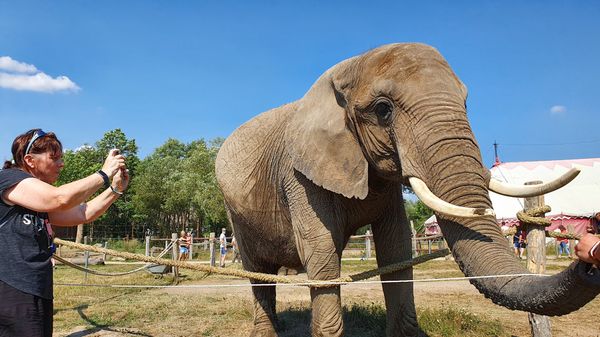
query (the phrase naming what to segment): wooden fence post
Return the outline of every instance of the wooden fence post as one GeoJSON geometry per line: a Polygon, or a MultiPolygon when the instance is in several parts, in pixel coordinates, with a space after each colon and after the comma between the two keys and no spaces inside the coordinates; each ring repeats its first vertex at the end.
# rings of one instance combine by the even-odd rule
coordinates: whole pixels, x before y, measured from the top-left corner
{"type": "Polygon", "coordinates": [[[76,237],[75,241],[76,243],[80,243],[82,242],[84,226],[83,224],[78,224],[80,225],[77,225],[76,237]]]}
{"type": "MultiPolygon", "coordinates": [[[[569,252],[568,256],[571,258],[573,258],[575,253],[574,250],[575,245],[575,241],[571,239],[569,239],[569,243],[568,244],[569,248],[569,252]]],[[[571,234],[575,233],[574,225],[570,224],[567,227],[567,231],[570,235],[571,234]]]]}
{"type": "MultiPolygon", "coordinates": [[[[176,233],[172,233],[172,239],[171,239],[173,243],[172,250],[172,257],[173,261],[177,261],[178,259],[179,248],[178,241],[178,234],[176,233]]],[[[173,267],[173,274],[175,283],[177,283],[179,274],[178,271],[178,267],[173,267]]]]}
{"type": "Polygon", "coordinates": [[[209,237],[209,241],[210,261],[210,265],[211,267],[215,267],[215,233],[213,232],[211,232],[209,237]]]}
{"type": "MultiPolygon", "coordinates": [[[[108,249],[108,241],[105,241],[104,244],[104,248],[107,249],[108,249]]],[[[107,254],[103,254],[103,261],[106,261],[106,258],[107,254]]]]}
{"type": "Polygon", "coordinates": [[[194,237],[192,233],[190,236],[190,241],[188,249],[189,249],[188,255],[188,259],[191,260],[192,260],[193,256],[193,247],[194,237]]]}
{"type": "MultiPolygon", "coordinates": [[[[87,270],[89,264],[89,251],[85,251],[84,254],[84,266],[87,270]]],[[[88,237],[86,236],[84,236],[83,240],[85,245],[89,244],[88,243],[88,237]]],[[[84,274],[84,283],[87,283],[87,275],[88,275],[87,271],[84,274]]]]}
{"type": "Polygon", "coordinates": [[[145,254],[146,256],[150,256],[150,236],[146,236],[145,239],[145,254]]]}
{"type": "Polygon", "coordinates": [[[365,236],[365,259],[367,259],[371,258],[371,231],[369,230],[367,230],[365,236]]]}
{"type": "MultiPolygon", "coordinates": [[[[525,229],[527,232],[527,269],[533,273],[542,274],[545,272],[546,262],[545,227],[538,225],[526,224],[525,229]]],[[[532,313],[528,313],[529,320],[533,337],[552,336],[550,322],[547,316],[532,313]]],[[[540,196],[525,198],[524,208],[527,210],[544,206],[544,195],[540,196]]],[[[537,185],[543,183],[540,181],[534,181],[530,182],[526,182],[525,185],[537,185]]]]}
{"type": "Polygon", "coordinates": [[[413,220],[410,220],[411,229],[412,237],[412,256],[413,258],[418,256],[417,250],[416,235],[416,231],[414,227],[414,223],[413,220]]]}

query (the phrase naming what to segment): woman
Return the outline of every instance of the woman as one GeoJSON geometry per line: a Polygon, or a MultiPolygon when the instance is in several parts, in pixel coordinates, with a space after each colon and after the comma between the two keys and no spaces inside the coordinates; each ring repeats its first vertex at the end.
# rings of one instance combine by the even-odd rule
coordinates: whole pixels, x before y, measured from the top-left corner
{"type": "Polygon", "coordinates": [[[62,145],[53,132],[46,133],[40,129],[34,129],[16,137],[12,145],[13,161],[6,161],[0,173],[0,297],[0,336],[52,336],[53,295],[51,258],[54,247],[52,241],[52,228],[50,224],[57,226],[72,226],[93,221],[106,211],[111,204],[121,195],[128,185],[129,179],[124,157],[115,150],[110,151],[101,169],[88,177],[57,187],[51,185],[56,182],[64,165],[62,158],[62,145]],[[104,185],[104,191],[86,204],[87,199],[104,185]]]}
{"type": "Polygon", "coordinates": [[[178,240],[180,252],[179,260],[187,260],[189,256],[189,249],[191,242],[191,238],[186,231],[181,231],[180,233],[180,237],[178,240]]]}

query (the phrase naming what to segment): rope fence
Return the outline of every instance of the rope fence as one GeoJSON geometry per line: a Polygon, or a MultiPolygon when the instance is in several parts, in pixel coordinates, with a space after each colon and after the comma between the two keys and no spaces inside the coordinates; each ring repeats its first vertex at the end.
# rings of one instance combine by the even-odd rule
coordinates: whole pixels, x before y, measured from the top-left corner
{"type": "MultiPolygon", "coordinates": [[[[311,287],[324,285],[323,283],[312,281],[307,282],[283,283],[227,284],[188,285],[125,285],[103,284],[90,284],[68,283],[55,283],[55,285],[60,286],[87,287],[118,288],[201,288],[246,287],[290,286],[307,286],[311,287]]],[[[437,282],[460,281],[466,281],[480,279],[500,278],[528,276],[535,277],[548,277],[552,275],[538,274],[521,273],[519,274],[504,274],[466,277],[455,277],[441,278],[419,279],[397,280],[366,280],[351,282],[329,281],[325,284],[328,286],[334,286],[343,285],[347,286],[369,284],[382,284],[405,283],[426,283],[437,282]]]]}
{"type": "MultiPolygon", "coordinates": [[[[184,261],[171,260],[158,257],[154,257],[126,252],[117,251],[104,248],[77,243],[56,238],[54,243],[81,250],[95,252],[128,259],[169,266],[194,270],[204,272],[210,274],[218,274],[252,279],[262,282],[289,284],[297,284],[304,283],[290,277],[225,268],[220,268],[184,261]]],[[[311,281],[310,287],[330,287],[366,279],[384,274],[402,270],[430,260],[448,255],[449,251],[445,249],[426,255],[420,256],[410,260],[382,267],[356,274],[325,281],[311,281]]]]}
{"type": "MultiPolygon", "coordinates": [[[[123,276],[135,273],[146,269],[150,264],[145,265],[130,271],[117,273],[108,273],[100,272],[96,270],[80,266],[65,259],[55,254],[54,253],[53,258],[62,263],[68,266],[81,271],[95,275],[100,276],[108,276],[112,277],[123,276]]],[[[172,242],[157,256],[160,258],[166,254],[173,246],[174,242],[172,242]]]]}

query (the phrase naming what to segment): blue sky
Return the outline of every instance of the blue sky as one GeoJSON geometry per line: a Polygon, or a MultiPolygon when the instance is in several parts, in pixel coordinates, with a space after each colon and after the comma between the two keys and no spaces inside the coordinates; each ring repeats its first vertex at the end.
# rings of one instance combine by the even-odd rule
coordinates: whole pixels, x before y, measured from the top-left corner
{"type": "Polygon", "coordinates": [[[93,143],[109,130],[120,128],[139,145],[141,158],[147,155],[171,137],[186,142],[201,138],[226,137],[239,125],[261,112],[300,98],[323,71],[340,61],[380,45],[395,42],[424,42],[437,48],[469,89],[468,114],[486,165],[493,164],[493,143],[497,140],[502,161],[543,160],[600,157],[600,111],[596,100],[600,95],[600,2],[590,1],[424,1],[419,2],[341,1],[318,2],[250,1],[0,1],[0,159],[10,159],[10,147],[15,135],[34,127],[56,132],[66,148],[74,149],[85,143],[93,143]]]}

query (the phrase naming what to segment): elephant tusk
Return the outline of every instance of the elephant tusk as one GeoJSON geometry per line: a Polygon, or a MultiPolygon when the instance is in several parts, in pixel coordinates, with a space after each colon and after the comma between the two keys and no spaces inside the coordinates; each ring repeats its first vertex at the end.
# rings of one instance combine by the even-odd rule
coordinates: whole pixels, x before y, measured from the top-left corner
{"type": "Polygon", "coordinates": [[[421,179],[414,177],[409,177],[409,182],[413,190],[422,202],[436,212],[449,216],[465,218],[477,218],[487,216],[495,216],[495,213],[493,209],[485,208],[473,208],[454,205],[442,200],[433,194],[421,179]]]}
{"type": "Polygon", "coordinates": [[[554,191],[564,186],[573,180],[580,172],[580,170],[576,168],[571,168],[571,169],[559,177],[549,182],[538,185],[519,185],[504,183],[492,178],[489,183],[489,190],[499,194],[511,197],[529,197],[541,195],[554,191]]]}

